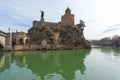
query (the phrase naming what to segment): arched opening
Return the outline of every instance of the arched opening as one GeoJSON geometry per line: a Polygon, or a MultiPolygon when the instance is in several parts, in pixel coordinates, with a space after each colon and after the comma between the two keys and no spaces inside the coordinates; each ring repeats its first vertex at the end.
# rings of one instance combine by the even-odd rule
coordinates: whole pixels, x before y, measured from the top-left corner
{"type": "Polygon", "coordinates": [[[3,49],[5,46],[1,40],[0,41],[0,49],[3,49]]]}
{"type": "Polygon", "coordinates": [[[4,48],[2,44],[0,44],[0,49],[3,49],[4,48]]]}
{"type": "Polygon", "coordinates": [[[23,39],[20,39],[20,44],[23,44],[23,39]]]}
{"type": "Polygon", "coordinates": [[[25,43],[28,44],[29,42],[28,38],[27,40],[26,38],[25,43]]]}

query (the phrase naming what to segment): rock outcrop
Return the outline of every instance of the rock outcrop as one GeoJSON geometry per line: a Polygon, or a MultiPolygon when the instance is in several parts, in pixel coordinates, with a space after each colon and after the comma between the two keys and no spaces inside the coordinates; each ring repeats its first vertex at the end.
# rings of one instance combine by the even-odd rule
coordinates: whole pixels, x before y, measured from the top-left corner
{"type": "Polygon", "coordinates": [[[71,15],[71,12],[69,8],[67,8],[65,12],[65,15],[61,17],[61,19],[62,21],[58,23],[45,22],[43,16],[42,16],[40,21],[33,21],[33,27],[28,31],[29,39],[31,44],[35,44],[40,45],[41,48],[43,48],[42,45],[44,45],[44,48],[51,49],[71,49],[78,48],[76,49],[81,48],[90,48],[90,44],[89,43],[84,37],[83,31],[85,26],[85,24],[83,27],[83,23],[77,24],[78,25],[73,25],[74,23],[74,17],[75,16],[71,15]],[[47,43],[45,44],[43,44],[43,41],[47,43]],[[68,19],[72,19],[73,20],[66,20],[68,19]],[[70,18],[69,17],[70,15],[70,18]]]}

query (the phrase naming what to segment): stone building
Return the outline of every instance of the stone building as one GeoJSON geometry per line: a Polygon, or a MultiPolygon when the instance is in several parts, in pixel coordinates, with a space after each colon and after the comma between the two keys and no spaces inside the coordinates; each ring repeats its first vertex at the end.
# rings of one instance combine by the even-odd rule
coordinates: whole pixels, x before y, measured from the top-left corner
{"type": "Polygon", "coordinates": [[[24,45],[28,43],[28,37],[26,33],[21,31],[22,32],[13,32],[12,35],[12,44],[15,45],[24,45]]]}
{"type": "Polygon", "coordinates": [[[71,14],[71,10],[68,7],[65,11],[65,14],[61,17],[61,21],[57,23],[50,22],[46,22],[44,19],[44,12],[41,13],[41,20],[39,21],[33,21],[33,26],[28,30],[29,40],[31,45],[34,44],[38,45],[38,48],[36,49],[41,49],[41,44],[44,42],[42,41],[47,41],[45,42],[46,44],[46,48],[53,49],[65,49],[82,48],[90,48],[90,44],[89,43],[84,37],[83,31],[85,26],[83,21],[80,20],[80,23],[75,25],[74,22],[74,16],[75,15],[71,14]]]}

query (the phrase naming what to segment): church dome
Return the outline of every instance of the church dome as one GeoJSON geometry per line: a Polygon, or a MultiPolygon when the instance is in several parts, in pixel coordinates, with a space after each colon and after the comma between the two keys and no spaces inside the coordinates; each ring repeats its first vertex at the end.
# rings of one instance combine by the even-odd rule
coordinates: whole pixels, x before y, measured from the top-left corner
{"type": "Polygon", "coordinates": [[[65,12],[67,13],[72,11],[70,9],[68,6],[65,12]]]}

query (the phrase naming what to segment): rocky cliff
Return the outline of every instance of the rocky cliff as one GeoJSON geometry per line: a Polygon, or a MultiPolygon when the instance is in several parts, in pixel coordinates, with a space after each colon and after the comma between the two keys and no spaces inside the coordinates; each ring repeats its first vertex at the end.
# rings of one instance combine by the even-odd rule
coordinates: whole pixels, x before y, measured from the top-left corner
{"type": "Polygon", "coordinates": [[[47,47],[48,44],[50,47],[51,48],[69,49],[78,48],[90,48],[90,45],[88,41],[84,38],[83,31],[80,29],[76,27],[66,26],[61,25],[59,26],[52,26],[48,25],[50,26],[43,26],[35,28],[34,27],[30,29],[28,33],[30,38],[30,43],[32,44],[36,44],[40,45],[45,43],[42,42],[45,41],[48,43],[43,47],[47,47]]]}

